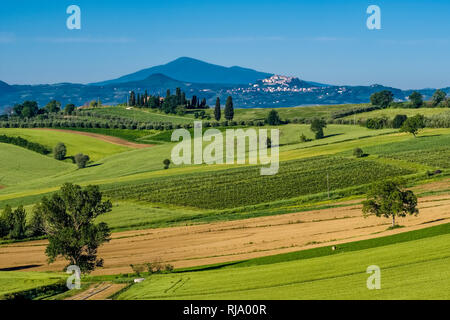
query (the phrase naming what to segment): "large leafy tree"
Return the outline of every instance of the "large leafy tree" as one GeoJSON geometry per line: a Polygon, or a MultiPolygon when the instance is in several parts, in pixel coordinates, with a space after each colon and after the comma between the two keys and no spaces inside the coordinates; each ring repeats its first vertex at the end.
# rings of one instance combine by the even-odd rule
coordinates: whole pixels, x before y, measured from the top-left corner
{"type": "Polygon", "coordinates": [[[49,263],[54,262],[57,257],[61,256],[69,261],[69,265],[77,265],[83,273],[88,273],[92,271],[97,267],[103,265],[103,259],[97,259],[97,253],[98,247],[104,243],[110,241],[110,231],[106,223],[94,224],[94,220],[99,216],[107,212],[111,211],[112,205],[110,201],[102,201],[102,194],[99,190],[99,186],[89,186],[84,189],[77,185],[69,184],[64,184],[59,192],[55,193],[49,198],[43,197],[40,208],[44,216],[45,222],[45,229],[48,236],[49,243],[46,249],[46,253],[49,263]]]}
{"type": "Polygon", "coordinates": [[[415,138],[419,131],[419,130],[425,128],[425,119],[423,115],[417,114],[416,116],[408,118],[404,121],[401,127],[400,131],[402,132],[406,132],[410,133],[414,135],[415,138]]]}
{"type": "Polygon", "coordinates": [[[415,91],[408,97],[411,102],[412,106],[416,108],[418,108],[422,106],[423,104],[423,96],[419,92],[415,91]]]}
{"type": "Polygon", "coordinates": [[[234,108],[232,98],[231,96],[228,96],[225,107],[224,111],[225,119],[231,121],[229,120],[233,120],[234,116],[234,108]]]}
{"type": "Polygon", "coordinates": [[[323,129],[326,128],[326,124],[325,120],[321,119],[314,119],[311,124],[310,130],[311,129],[315,134],[315,138],[317,139],[321,139],[325,136],[324,135],[323,129]]]}
{"type": "Polygon", "coordinates": [[[364,216],[373,215],[380,217],[392,218],[392,227],[395,227],[396,221],[396,217],[404,217],[408,215],[417,215],[419,212],[417,208],[417,198],[411,190],[404,190],[404,182],[389,180],[374,184],[368,193],[366,201],[363,201],[363,207],[362,211],[364,216]]]}
{"type": "Polygon", "coordinates": [[[431,99],[434,106],[436,106],[440,104],[440,103],[446,99],[446,93],[439,89],[437,90],[436,90],[431,99]]]}
{"type": "Polygon", "coordinates": [[[19,206],[14,212],[8,204],[0,217],[0,237],[4,237],[7,236],[12,239],[21,239],[25,237],[26,227],[26,212],[23,207],[24,206],[19,206]]]}
{"type": "Polygon", "coordinates": [[[269,125],[278,125],[282,122],[277,111],[275,110],[271,110],[268,115],[266,121],[269,125]]]}
{"type": "Polygon", "coordinates": [[[390,103],[392,103],[394,99],[394,96],[392,92],[387,90],[382,90],[384,91],[377,92],[371,95],[370,99],[372,105],[376,105],[381,107],[384,108],[388,107],[390,103]]]}
{"type": "Polygon", "coordinates": [[[44,108],[44,111],[48,113],[56,113],[60,111],[61,107],[61,103],[55,100],[51,100],[44,108]]]}

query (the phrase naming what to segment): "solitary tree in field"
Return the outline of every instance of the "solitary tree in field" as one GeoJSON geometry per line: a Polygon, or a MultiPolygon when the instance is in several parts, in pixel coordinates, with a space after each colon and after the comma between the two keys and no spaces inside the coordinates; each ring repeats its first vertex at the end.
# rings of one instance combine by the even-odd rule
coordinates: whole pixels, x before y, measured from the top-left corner
{"type": "Polygon", "coordinates": [[[383,182],[377,183],[373,185],[367,196],[367,200],[363,202],[363,214],[365,217],[372,214],[376,215],[378,218],[382,216],[387,218],[392,217],[392,227],[395,227],[396,217],[404,217],[408,215],[417,215],[419,212],[417,208],[417,198],[411,190],[403,190],[404,186],[402,182],[389,180],[383,182]]]}
{"type": "Polygon", "coordinates": [[[281,120],[277,111],[275,110],[271,110],[268,115],[266,121],[269,125],[279,125],[281,124],[281,120]]]}
{"type": "Polygon", "coordinates": [[[383,108],[387,108],[393,101],[394,96],[392,92],[387,90],[382,90],[384,91],[377,92],[371,95],[370,99],[372,105],[376,105],[381,107],[383,108]]]}
{"type": "Polygon", "coordinates": [[[225,119],[230,121],[233,120],[234,116],[234,110],[232,98],[231,96],[228,96],[225,107],[224,111],[225,119]]]}
{"type": "Polygon", "coordinates": [[[99,246],[110,240],[110,231],[106,223],[94,224],[94,220],[99,216],[107,212],[111,211],[112,205],[110,201],[102,201],[102,194],[99,190],[99,186],[89,186],[84,189],[77,185],[69,184],[64,184],[60,191],[48,198],[43,197],[40,210],[42,210],[45,221],[45,227],[49,243],[46,249],[46,254],[48,257],[48,262],[52,263],[60,256],[69,261],[69,265],[77,265],[83,273],[88,273],[103,265],[103,260],[97,258],[97,251],[99,246]]]}
{"type": "Polygon", "coordinates": [[[214,116],[216,121],[219,121],[221,118],[221,106],[220,99],[221,98],[217,97],[214,111],[214,116]]]}
{"type": "Polygon", "coordinates": [[[317,139],[321,139],[325,136],[324,135],[323,129],[326,128],[326,124],[325,120],[319,119],[314,119],[311,124],[311,125],[310,129],[315,133],[315,138],[317,139]]]}
{"type": "Polygon", "coordinates": [[[356,148],[353,150],[353,154],[356,158],[360,158],[364,156],[364,151],[360,148],[356,148]]]}
{"type": "Polygon", "coordinates": [[[78,154],[74,156],[74,160],[77,165],[79,169],[81,169],[85,168],[90,159],[88,155],[85,155],[81,153],[78,154]]]}
{"type": "Polygon", "coordinates": [[[168,159],[166,159],[163,161],[164,167],[164,169],[169,169],[169,167],[171,163],[172,162],[168,159]]]}
{"type": "Polygon", "coordinates": [[[67,151],[66,147],[64,143],[60,142],[55,147],[53,151],[54,157],[57,160],[64,160],[66,156],[67,151]]]}
{"type": "Polygon", "coordinates": [[[400,130],[402,132],[406,132],[410,133],[414,135],[415,138],[419,131],[419,130],[425,128],[425,119],[423,115],[418,114],[418,115],[406,119],[403,123],[400,130]]]}

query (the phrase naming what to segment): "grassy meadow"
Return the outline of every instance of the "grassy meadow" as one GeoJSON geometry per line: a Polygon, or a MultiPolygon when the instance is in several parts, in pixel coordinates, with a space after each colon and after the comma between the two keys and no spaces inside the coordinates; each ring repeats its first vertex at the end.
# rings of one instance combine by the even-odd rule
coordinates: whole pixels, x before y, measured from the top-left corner
{"type": "Polygon", "coordinates": [[[289,300],[306,299],[450,299],[450,271],[447,266],[450,261],[450,234],[446,233],[422,239],[413,239],[421,233],[411,234],[412,240],[380,246],[376,246],[376,240],[371,241],[372,248],[346,252],[344,248],[337,248],[343,251],[332,254],[330,246],[328,255],[294,260],[244,266],[232,266],[209,270],[160,275],[153,275],[143,282],[135,285],[119,295],[117,299],[159,299],[204,300],[212,299],[225,300],[272,300],[285,299],[289,300]],[[373,264],[381,268],[381,290],[368,290],[366,284],[368,276],[365,269],[373,264]]]}

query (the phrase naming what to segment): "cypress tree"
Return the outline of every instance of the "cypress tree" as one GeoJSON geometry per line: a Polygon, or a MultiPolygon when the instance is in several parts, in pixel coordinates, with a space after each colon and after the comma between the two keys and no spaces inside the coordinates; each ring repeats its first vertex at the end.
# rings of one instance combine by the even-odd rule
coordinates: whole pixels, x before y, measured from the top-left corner
{"type": "Polygon", "coordinates": [[[228,96],[226,103],[224,112],[225,118],[225,119],[229,121],[233,120],[234,116],[234,110],[232,98],[231,96],[228,96]]]}
{"type": "Polygon", "coordinates": [[[220,103],[220,99],[221,98],[217,97],[214,111],[214,116],[216,121],[219,121],[221,118],[221,112],[220,103]]]}

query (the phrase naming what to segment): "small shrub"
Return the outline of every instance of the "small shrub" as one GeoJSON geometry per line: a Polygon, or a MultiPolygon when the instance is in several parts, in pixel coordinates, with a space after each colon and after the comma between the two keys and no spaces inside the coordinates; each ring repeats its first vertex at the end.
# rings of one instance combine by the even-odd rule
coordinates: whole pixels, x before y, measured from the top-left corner
{"type": "Polygon", "coordinates": [[[164,167],[164,169],[169,169],[169,167],[171,163],[172,162],[168,159],[166,159],[163,161],[164,167]]]}
{"type": "Polygon", "coordinates": [[[356,158],[360,158],[364,156],[364,153],[362,149],[360,148],[356,148],[353,150],[353,154],[356,158]]]}
{"type": "Polygon", "coordinates": [[[74,156],[75,163],[77,164],[77,165],[79,169],[85,168],[90,159],[88,155],[85,155],[81,153],[80,153],[74,156]]]}

